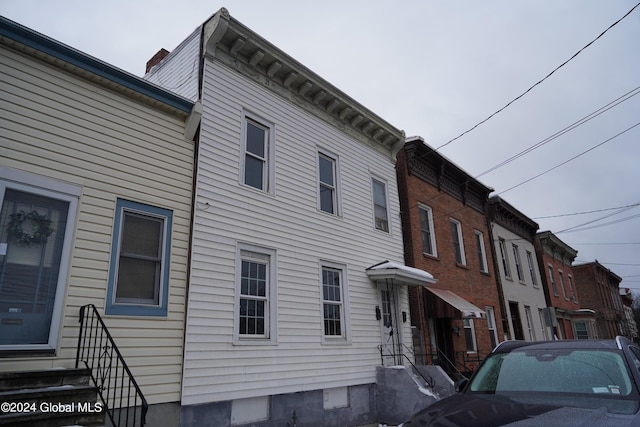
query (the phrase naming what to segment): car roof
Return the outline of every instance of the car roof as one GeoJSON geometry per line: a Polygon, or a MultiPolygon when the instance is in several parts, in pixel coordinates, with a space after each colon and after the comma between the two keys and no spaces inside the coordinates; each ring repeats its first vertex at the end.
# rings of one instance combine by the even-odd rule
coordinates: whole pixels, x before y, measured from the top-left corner
{"type": "Polygon", "coordinates": [[[521,348],[526,347],[529,349],[543,350],[578,349],[587,349],[602,350],[615,349],[619,350],[628,345],[633,343],[625,337],[617,337],[616,339],[600,340],[566,340],[544,341],[525,341],[515,340],[502,342],[494,349],[492,353],[508,353],[521,348]]]}

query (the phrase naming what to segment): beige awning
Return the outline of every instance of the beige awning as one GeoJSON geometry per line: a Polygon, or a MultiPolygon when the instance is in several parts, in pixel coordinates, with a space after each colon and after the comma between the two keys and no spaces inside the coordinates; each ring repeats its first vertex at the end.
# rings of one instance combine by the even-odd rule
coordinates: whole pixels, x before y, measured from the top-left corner
{"type": "MultiPolygon", "coordinates": [[[[449,290],[430,287],[425,288],[439,299],[455,309],[455,310],[459,312],[462,318],[486,318],[486,312],[449,290]]],[[[446,310],[438,310],[438,304],[433,304],[432,307],[436,312],[436,316],[438,312],[443,312],[446,310]]]]}
{"type": "Polygon", "coordinates": [[[418,286],[425,286],[436,282],[435,277],[426,271],[404,265],[396,262],[385,261],[366,269],[367,276],[374,280],[392,280],[394,284],[400,284],[418,286]]]}

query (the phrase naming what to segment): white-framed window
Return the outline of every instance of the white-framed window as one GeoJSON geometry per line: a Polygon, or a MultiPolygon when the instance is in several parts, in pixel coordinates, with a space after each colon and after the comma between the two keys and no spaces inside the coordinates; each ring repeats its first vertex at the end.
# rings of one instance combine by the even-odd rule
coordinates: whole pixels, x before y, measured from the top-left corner
{"type": "Polygon", "coordinates": [[[343,342],[350,339],[349,315],[348,292],[348,282],[346,272],[346,268],[344,265],[325,261],[321,261],[321,287],[323,330],[323,338],[324,342],[343,342]]]}
{"type": "Polygon", "coordinates": [[[506,250],[506,243],[504,239],[503,238],[499,238],[498,243],[502,266],[504,271],[505,277],[510,278],[511,278],[511,273],[510,268],[507,251],[506,250]]]}
{"type": "Polygon", "coordinates": [[[456,263],[463,265],[466,265],[466,261],[462,234],[461,223],[455,219],[451,218],[450,220],[453,246],[456,263]]]}
{"type": "Polygon", "coordinates": [[[465,340],[466,344],[466,349],[468,353],[477,351],[476,337],[475,332],[475,328],[473,319],[465,318],[464,320],[463,318],[465,340]]]}
{"type": "Polygon", "coordinates": [[[167,316],[168,289],[170,264],[170,248],[173,211],[129,200],[117,199],[116,206],[111,257],[105,313],[117,315],[150,315],[167,316]]]}
{"type": "Polygon", "coordinates": [[[585,340],[590,338],[589,335],[587,322],[585,321],[573,321],[574,331],[576,339],[581,339],[585,340]]]}
{"type": "Polygon", "coordinates": [[[274,160],[275,154],[274,131],[274,125],[267,122],[267,121],[245,112],[242,122],[242,150],[243,148],[241,181],[243,184],[261,191],[269,193],[274,193],[274,179],[275,175],[274,170],[275,165],[274,160]]]}
{"type": "Polygon", "coordinates": [[[433,222],[433,213],[431,207],[423,205],[419,205],[419,212],[423,253],[428,254],[433,256],[437,256],[435,236],[433,222]]]}
{"type": "Polygon", "coordinates": [[[531,341],[535,341],[535,334],[534,334],[532,318],[531,311],[531,307],[525,305],[524,307],[526,320],[526,324],[528,333],[529,340],[531,341]]]}
{"type": "Polygon", "coordinates": [[[520,282],[524,282],[524,277],[522,267],[521,260],[519,252],[519,248],[518,245],[512,244],[512,248],[513,252],[517,275],[520,282]]]}
{"type": "Polygon", "coordinates": [[[318,151],[318,209],[324,212],[336,215],[340,215],[339,182],[339,166],[338,157],[318,151]]]}
{"type": "Polygon", "coordinates": [[[475,235],[477,252],[480,271],[484,273],[488,273],[488,267],[485,248],[484,241],[483,233],[477,230],[476,229],[474,233],[475,235]]]}
{"type": "Polygon", "coordinates": [[[535,272],[535,265],[533,260],[533,256],[531,252],[527,250],[526,253],[527,261],[530,274],[533,286],[537,288],[538,287],[538,283],[535,272]]]}
{"type": "Polygon", "coordinates": [[[564,299],[567,300],[569,299],[567,295],[567,294],[564,281],[563,272],[562,270],[558,270],[559,282],[560,288],[561,288],[564,299]]]}
{"type": "Polygon", "coordinates": [[[276,305],[277,288],[276,277],[276,250],[239,242],[237,246],[236,263],[236,290],[234,320],[234,344],[248,343],[253,344],[271,344],[276,342],[277,338],[276,305]]]}
{"type": "Polygon", "coordinates": [[[570,274],[566,276],[568,277],[570,292],[570,297],[573,302],[577,303],[577,299],[574,285],[573,278],[570,274]]]}
{"type": "Polygon", "coordinates": [[[372,178],[373,205],[374,213],[375,228],[385,232],[389,232],[389,219],[388,210],[387,187],[386,182],[376,178],[372,178]]]}
{"type": "Polygon", "coordinates": [[[554,296],[559,296],[557,285],[554,278],[553,266],[549,263],[548,268],[549,280],[551,285],[554,296]]]}
{"type": "Polygon", "coordinates": [[[496,325],[495,314],[494,308],[490,306],[486,306],[485,308],[487,319],[489,334],[492,348],[494,348],[499,344],[498,338],[498,334],[496,325]]]}

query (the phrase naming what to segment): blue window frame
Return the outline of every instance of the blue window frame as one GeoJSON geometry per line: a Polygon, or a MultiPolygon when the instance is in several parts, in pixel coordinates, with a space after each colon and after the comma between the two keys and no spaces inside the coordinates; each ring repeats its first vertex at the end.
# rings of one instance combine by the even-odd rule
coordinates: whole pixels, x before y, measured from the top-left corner
{"type": "Polygon", "coordinates": [[[118,198],[116,205],[105,314],[122,315],[167,316],[168,289],[170,265],[170,252],[172,221],[172,211],[149,205],[118,198]]]}

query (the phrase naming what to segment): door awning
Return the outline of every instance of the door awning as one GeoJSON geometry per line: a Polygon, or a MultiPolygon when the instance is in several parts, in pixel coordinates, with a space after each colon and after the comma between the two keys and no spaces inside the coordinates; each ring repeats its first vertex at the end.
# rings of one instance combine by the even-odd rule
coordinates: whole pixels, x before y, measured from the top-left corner
{"type": "Polygon", "coordinates": [[[394,284],[401,284],[417,286],[425,286],[436,282],[435,277],[426,271],[404,265],[396,262],[385,261],[366,269],[367,276],[374,280],[381,280],[392,279],[394,284]]]}
{"type": "Polygon", "coordinates": [[[482,310],[453,292],[449,290],[430,287],[426,289],[438,298],[430,304],[430,308],[435,316],[436,317],[454,317],[449,314],[451,312],[450,308],[454,308],[462,318],[486,318],[486,313],[482,310]],[[446,303],[449,307],[443,307],[442,302],[446,303]]]}

